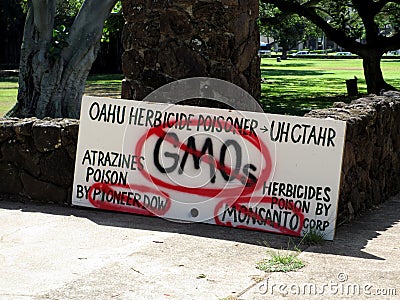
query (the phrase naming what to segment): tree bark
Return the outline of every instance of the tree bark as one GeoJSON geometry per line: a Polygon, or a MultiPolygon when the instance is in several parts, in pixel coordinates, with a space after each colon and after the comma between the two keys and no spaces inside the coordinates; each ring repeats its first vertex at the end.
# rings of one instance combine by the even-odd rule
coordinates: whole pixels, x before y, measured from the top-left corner
{"type": "Polygon", "coordinates": [[[287,48],[283,48],[282,51],[282,60],[287,60],[288,58],[288,54],[287,56],[288,50],[287,48]]]}
{"type": "Polygon", "coordinates": [[[66,46],[58,52],[52,51],[52,35],[56,5],[56,0],[31,0],[25,26],[20,65],[19,88],[16,106],[6,115],[20,117],[28,117],[35,116],[39,118],[49,117],[56,118],[60,117],[79,118],[81,101],[87,77],[99,50],[102,31],[104,23],[117,0],[85,0],[69,32],[66,46]]]}

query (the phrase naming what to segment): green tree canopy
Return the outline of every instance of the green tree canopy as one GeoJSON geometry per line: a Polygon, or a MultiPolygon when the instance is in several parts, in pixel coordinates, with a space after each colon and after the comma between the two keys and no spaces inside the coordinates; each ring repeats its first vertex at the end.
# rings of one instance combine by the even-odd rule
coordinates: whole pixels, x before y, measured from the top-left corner
{"type": "Polygon", "coordinates": [[[263,22],[260,26],[260,33],[271,38],[283,48],[283,58],[286,58],[288,50],[295,48],[298,44],[312,38],[320,36],[321,31],[314,24],[303,17],[294,14],[282,12],[280,9],[270,4],[260,3],[260,16],[263,22]]]}

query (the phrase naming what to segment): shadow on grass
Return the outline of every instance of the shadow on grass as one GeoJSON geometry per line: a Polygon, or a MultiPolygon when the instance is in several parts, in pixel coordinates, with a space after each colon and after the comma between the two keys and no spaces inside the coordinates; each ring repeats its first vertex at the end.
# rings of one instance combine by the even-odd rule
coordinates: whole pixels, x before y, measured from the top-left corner
{"type": "MultiPolygon", "coordinates": [[[[342,93],[346,92],[346,80],[341,78],[327,78],[317,77],[312,79],[306,78],[274,78],[270,76],[264,79],[264,83],[262,86],[262,90],[271,92],[273,94],[281,94],[283,90],[287,94],[292,94],[295,92],[299,94],[308,94],[311,96],[317,94],[323,94],[342,93]]],[[[364,89],[364,82],[361,80],[358,82],[359,88],[364,89]]]]}
{"type": "Polygon", "coordinates": [[[105,81],[109,82],[110,81],[121,81],[124,77],[124,75],[120,74],[94,74],[89,76],[88,77],[87,82],[92,82],[105,81]]]}
{"type": "Polygon", "coordinates": [[[276,76],[299,76],[297,77],[306,76],[319,76],[324,75],[335,74],[332,72],[321,71],[311,70],[306,70],[276,69],[269,69],[267,70],[263,70],[261,71],[261,75],[262,77],[267,76],[267,77],[276,76]]]}
{"type": "Polygon", "coordinates": [[[358,97],[349,97],[345,95],[340,96],[336,95],[335,96],[323,97],[324,96],[312,98],[308,97],[300,97],[283,100],[282,97],[269,97],[263,96],[260,100],[261,105],[265,112],[274,114],[278,114],[299,116],[303,116],[312,110],[317,109],[333,107],[332,106],[334,102],[343,102],[348,103],[358,97]]]}
{"type": "Polygon", "coordinates": [[[18,83],[18,77],[14,77],[14,76],[12,77],[0,77],[0,82],[7,82],[18,83]]]}
{"type": "Polygon", "coordinates": [[[18,88],[16,86],[12,87],[14,86],[9,87],[5,86],[7,87],[1,87],[1,90],[15,90],[18,88]]]}
{"type": "Polygon", "coordinates": [[[105,84],[91,83],[87,83],[86,85],[86,89],[89,89],[95,91],[102,91],[106,92],[111,91],[115,91],[115,89],[120,89],[121,87],[121,83],[111,83],[105,84]]]}
{"type": "Polygon", "coordinates": [[[85,93],[86,95],[102,97],[120,98],[121,94],[121,82],[124,76],[120,74],[95,74],[97,75],[92,75],[88,77],[85,88],[85,93]]]}
{"type": "Polygon", "coordinates": [[[303,63],[295,63],[285,64],[284,62],[286,61],[283,61],[283,64],[281,62],[279,63],[267,63],[263,62],[259,65],[262,67],[274,67],[272,68],[281,67],[288,67],[292,68],[303,67],[308,67],[316,65],[317,64],[313,62],[303,63]]]}

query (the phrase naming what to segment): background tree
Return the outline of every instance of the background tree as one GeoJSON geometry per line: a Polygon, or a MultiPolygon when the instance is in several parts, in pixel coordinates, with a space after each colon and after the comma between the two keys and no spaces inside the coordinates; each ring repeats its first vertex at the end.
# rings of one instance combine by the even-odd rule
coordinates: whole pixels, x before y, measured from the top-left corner
{"type": "MultiPolygon", "coordinates": [[[[331,40],[348,50],[360,56],[363,60],[364,73],[368,92],[378,94],[383,89],[387,90],[396,89],[384,81],[380,65],[381,59],[384,53],[396,50],[400,48],[400,34],[399,30],[400,20],[400,0],[339,0],[335,1],[325,0],[260,0],[264,3],[268,3],[272,4],[283,12],[296,14],[305,17],[325,32],[326,36],[331,40]]],[[[266,23],[261,17],[260,23],[266,23]]]]}
{"type": "Polygon", "coordinates": [[[24,117],[35,116],[40,118],[47,117],[64,117],[79,118],[81,100],[84,90],[85,82],[98,51],[105,21],[118,0],[86,0],[82,1],[30,0],[27,3],[27,14],[21,51],[19,82],[19,88],[16,106],[7,114],[11,116],[24,117]],[[56,19],[60,17],[60,12],[65,5],[69,5],[73,14],[79,9],[69,28],[66,24],[56,26],[56,19]]]}
{"type": "Polygon", "coordinates": [[[260,33],[266,36],[274,38],[272,39],[282,47],[282,59],[287,59],[287,51],[296,47],[301,43],[311,38],[318,36],[320,30],[313,24],[306,19],[297,15],[280,11],[279,8],[269,4],[260,3],[260,16],[263,22],[260,26],[260,33]]]}
{"type": "Polygon", "coordinates": [[[25,15],[23,9],[19,0],[0,0],[0,16],[1,14],[0,23],[0,41],[2,42],[2,46],[0,49],[0,66],[8,68],[14,68],[18,65],[20,54],[20,48],[22,41],[22,34],[24,26],[25,15]]]}
{"type": "Polygon", "coordinates": [[[118,1],[116,5],[113,9],[110,16],[107,19],[104,24],[103,32],[101,40],[101,45],[98,56],[91,69],[91,73],[97,72],[98,73],[108,73],[106,74],[122,73],[122,55],[124,51],[122,43],[122,32],[125,21],[122,12],[122,8],[121,1],[118,1]]]}

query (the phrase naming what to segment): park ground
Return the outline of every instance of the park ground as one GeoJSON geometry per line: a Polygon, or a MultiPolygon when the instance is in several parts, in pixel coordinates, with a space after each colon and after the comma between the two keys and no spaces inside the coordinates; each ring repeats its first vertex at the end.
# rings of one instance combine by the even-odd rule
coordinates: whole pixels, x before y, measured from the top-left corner
{"type": "Polygon", "coordinates": [[[74,207],[59,207],[53,205],[15,202],[0,196],[0,274],[0,299],[14,299],[18,300],[39,299],[162,299],[253,300],[280,299],[399,299],[400,291],[400,194],[349,223],[337,228],[335,240],[311,246],[301,245],[301,239],[280,235],[197,223],[185,224],[168,221],[164,219],[74,207]],[[257,263],[269,258],[273,253],[281,257],[293,253],[304,265],[301,269],[285,272],[265,272],[256,268],[257,263]]]}
{"type": "MultiPolygon", "coordinates": [[[[335,240],[312,245],[304,245],[301,238],[201,224],[183,224],[155,218],[105,211],[20,202],[0,195],[0,274],[0,299],[214,299],[218,300],[271,299],[398,299],[400,292],[400,194],[337,229],[335,240]],[[301,269],[285,272],[265,272],[256,267],[258,263],[275,255],[283,258],[287,253],[294,255],[305,264],[301,269]]],[[[295,59],[279,62],[273,59],[262,59],[263,96],[261,101],[266,111],[301,115],[311,109],[329,106],[336,101],[347,101],[345,80],[358,76],[360,94],[366,93],[360,60],[305,60],[295,59]]],[[[92,95],[118,97],[122,75],[94,75],[89,78],[86,93],[92,95]]],[[[0,79],[0,106],[5,113],[14,103],[17,90],[17,77],[9,77],[0,79]]],[[[382,61],[383,74],[390,84],[400,87],[399,70],[400,60],[382,61]]]]}
{"type": "MultiPolygon", "coordinates": [[[[367,94],[361,59],[309,59],[303,58],[278,61],[274,58],[263,58],[261,62],[262,91],[261,104],[266,112],[293,115],[303,115],[313,109],[329,107],[335,102],[341,101],[348,102],[354,99],[347,96],[345,80],[358,78],[358,86],[360,95],[367,94]]],[[[88,79],[85,94],[95,96],[105,96],[115,98],[120,98],[122,74],[107,74],[105,75],[91,75],[88,79]]],[[[19,80],[15,77],[0,77],[0,116],[2,116],[15,104],[19,80]]],[[[400,58],[398,59],[384,59],[381,64],[384,77],[388,83],[400,89],[400,58]]]]}

